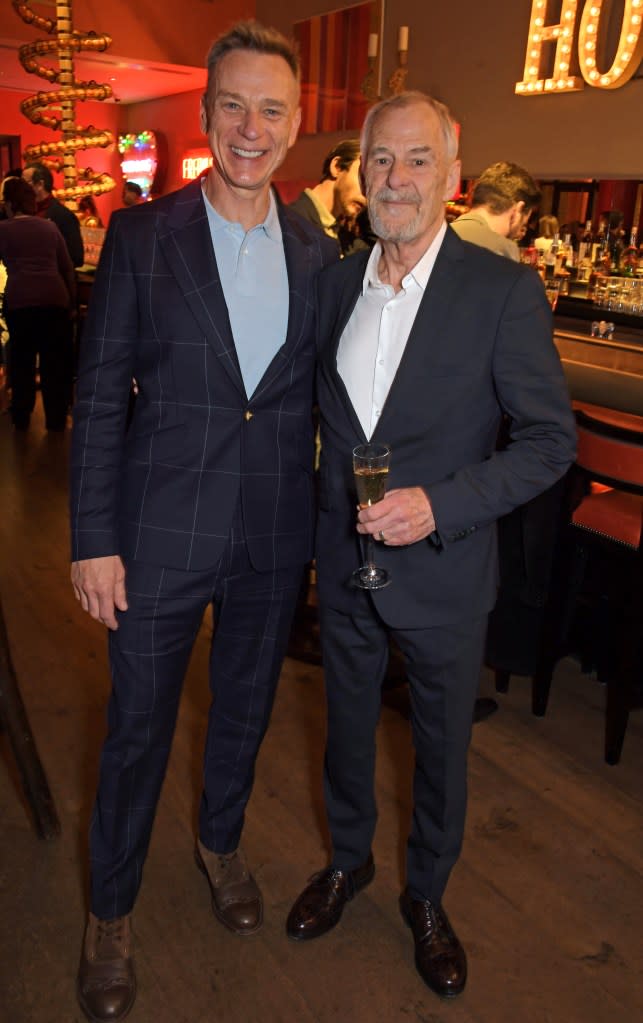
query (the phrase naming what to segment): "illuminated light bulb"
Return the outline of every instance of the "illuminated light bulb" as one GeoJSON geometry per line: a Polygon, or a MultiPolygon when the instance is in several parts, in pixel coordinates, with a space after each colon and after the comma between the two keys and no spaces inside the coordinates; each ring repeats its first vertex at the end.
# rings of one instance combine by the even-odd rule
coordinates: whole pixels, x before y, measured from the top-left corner
{"type": "Polygon", "coordinates": [[[538,72],[538,68],[537,66],[533,66],[529,68],[529,74],[533,76],[537,76],[538,72]]]}
{"type": "Polygon", "coordinates": [[[631,45],[635,43],[636,42],[638,37],[637,34],[631,33],[629,33],[626,38],[626,42],[631,45]]]}
{"type": "Polygon", "coordinates": [[[631,61],[632,54],[628,52],[624,52],[621,56],[620,59],[622,63],[627,63],[630,59],[631,61]]]}
{"type": "Polygon", "coordinates": [[[599,76],[599,72],[596,70],[594,70],[590,72],[589,76],[592,80],[596,80],[599,76]]]}
{"type": "Polygon", "coordinates": [[[537,33],[532,35],[532,40],[535,44],[536,43],[540,42],[542,38],[540,34],[537,33]]]}
{"type": "Polygon", "coordinates": [[[571,33],[571,29],[567,27],[565,27],[562,33],[563,37],[568,38],[570,37],[571,33]]]}
{"type": "Polygon", "coordinates": [[[610,83],[610,79],[608,76],[604,75],[600,77],[600,81],[601,85],[607,85],[610,83]]]}
{"type": "Polygon", "coordinates": [[[592,58],[587,58],[585,61],[585,66],[590,68],[595,66],[595,60],[592,58]]]}
{"type": "Polygon", "coordinates": [[[540,80],[536,83],[536,87],[537,91],[542,91],[543,87],[543,85],[542,80],[540,80]]]}
{"type": "Polygon", "coordinates": [[[640,24],[642,20],[640,15],[633,15],[631,19],[632,26],[633,25],[638,25],[640,24]]]}
{"type": "Polygon", "coordinates": [[[595,48],[595,43],[592,41],[587,41],[585,44],[585,49],[588,51],[593,51],[595,48]]]}
{"type": "Polygon", "coordinates": [[[538,26],[539,27],[543,27],[544,25],[544,19],[542,18],[535,18],[534,21],[534,25],[538,26]]]}
{"type": "Polygon", "coordinates": [[[558,26],[554,28],[553,27],[552,34],[553,38],[558,38],[560,34],[560,27],[558,26]]]}
{"type": "Polygon", "coordinates": [[[539,51],[537,50],[533,50],[529,52],[532,59],[537,59],[539,55],[539,51]]]}
{"type": "Polygon", "coordinates": [[[562,71],[566,71],[570,68],[568,63],[560,62],[558,66],[558,70],[562,71]]]}
{"type": "Polygon", "coordinates": [[[534,86],[533,82],[529,82],[527,87],[528,91],[532,91],[534,90],[534,86]]]}

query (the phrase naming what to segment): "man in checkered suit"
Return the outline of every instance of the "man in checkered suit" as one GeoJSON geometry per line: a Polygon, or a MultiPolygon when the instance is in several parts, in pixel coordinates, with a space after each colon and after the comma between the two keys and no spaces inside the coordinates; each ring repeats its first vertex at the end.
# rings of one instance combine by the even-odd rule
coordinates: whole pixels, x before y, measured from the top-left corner
{"type": "Polygon", "coordinates": [[[277,201],[269,181],[295,140],[300,120],[298,58],[284,37],[255,23],[240,23],[214,43],[208,58],[208,86],[201,105],[201,121],[215,160],[207,176],[166,197],[114,214],[104,246],[82,345],[72,444],[72,583],[83,608],[107,626],[112,678],[108,735],[103,749],[97,798],[91,828],[91,905],[78,979],[79,1003],[90,1020],[122,1020],[136,994],[129,921],[139,886],[171,743],[184,673],[205,609],[212,604],[215,622],[210,663],[211,708],[208,725],[196,861],[208,880],[215,916],[236,934],[253,934],[262,924],[262,897],[238,846],[259,747],[266,730],[304,566],[313,556],[313,435],[311,419],[315,349],[314,278],[321,267],[336,258],[335,244],[277,201]],[[129,423],[128,406],[132,378],[138,389],[129,423]]]}

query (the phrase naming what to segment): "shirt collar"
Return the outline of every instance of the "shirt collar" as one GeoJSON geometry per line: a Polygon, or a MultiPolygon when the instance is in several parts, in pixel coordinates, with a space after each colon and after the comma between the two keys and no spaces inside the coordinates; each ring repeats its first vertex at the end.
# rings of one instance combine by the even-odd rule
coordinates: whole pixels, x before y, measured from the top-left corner
{"type": "MultiPolygon", "coordinates": [[[[439,251],[446,233],[447,224],[444,220],[436,235],[423,255],[417,263],[408,273],[402,281],[403,286],[411,278],[424,291],[427,285],[439,251]]],[[[381,287],[382,283],[379,278],[377,270],[382,252],[381,243],[378,241],[373,248],[367,264],[362,285],[362,296],[369,287],[381,287]]]]}
{"type": "MultiPolygon", "coordinates": [[[[265,220],[249,230],[262,229],[270,240],[278,242],[281,238],[281,230],[275,197],[271,187],[269,195],[269,208],[265,220]]],[[[202,183],[202,195],[208,209],[210,222],[212,229],[215,233],[222,231],[232,226],[245,235],[247,233],[238,222],[231,222],[222,217],[209,200],[202,183]]]]}
{"type": "Polygon", "coordinates": [[[332,232],[333,237],[337,237],[337,224],[336,219],[323,203],[319,200],[312,189],[306,188],[304,192],[313,204],[319,216],[321,225],[326,233],[332,232]]]}

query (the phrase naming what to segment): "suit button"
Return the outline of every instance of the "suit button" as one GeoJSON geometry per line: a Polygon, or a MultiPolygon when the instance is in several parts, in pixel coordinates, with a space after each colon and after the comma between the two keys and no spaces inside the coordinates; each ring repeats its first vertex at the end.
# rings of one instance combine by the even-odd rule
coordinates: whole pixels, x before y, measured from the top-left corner
{"type": "Polygon", "coordinates": [[[244,417],[247,422],[252,418],[253,418],[253,414],[250,410],[246,410],[244,417]]]}

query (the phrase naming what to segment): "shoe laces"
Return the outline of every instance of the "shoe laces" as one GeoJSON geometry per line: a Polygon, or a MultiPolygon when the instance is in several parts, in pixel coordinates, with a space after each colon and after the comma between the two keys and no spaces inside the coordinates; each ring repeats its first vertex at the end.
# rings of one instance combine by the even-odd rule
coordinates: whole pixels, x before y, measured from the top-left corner
{"type": "Polygon", "coordinates": [[[98,919],[96,934],[96,950],[99,958],[124,957],[128,936],[127,917],[123,916],[109,920],[98,919]]]}

